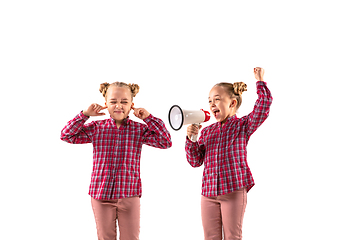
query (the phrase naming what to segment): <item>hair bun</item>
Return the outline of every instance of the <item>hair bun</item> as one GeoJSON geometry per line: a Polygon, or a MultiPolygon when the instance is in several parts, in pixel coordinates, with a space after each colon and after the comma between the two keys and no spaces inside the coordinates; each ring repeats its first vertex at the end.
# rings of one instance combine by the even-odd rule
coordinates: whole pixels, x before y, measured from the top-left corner
{"type": "Polygon", "coordinates": [[[139,87],[140,88],[138,84],[128,84],[129,87],[133,95],[134,98],[139,91],[139,87]]]}
{"type": "Polygon", "coordinates": [[[245,83],[241,82],[236,82],[233,84],[234,92],[234,93],[238,95],[243,95],[241,94],[245,91],[247,91],[247,85],[245,83]]]}
{"type": "Polygon", "coordinates": [[[100,85],[100,89],[99,87],[100,94],[101,92],[104,98],[106,95],[106,93],[110,85],[110,84],[106,82],[101,84],[100,85]]]}

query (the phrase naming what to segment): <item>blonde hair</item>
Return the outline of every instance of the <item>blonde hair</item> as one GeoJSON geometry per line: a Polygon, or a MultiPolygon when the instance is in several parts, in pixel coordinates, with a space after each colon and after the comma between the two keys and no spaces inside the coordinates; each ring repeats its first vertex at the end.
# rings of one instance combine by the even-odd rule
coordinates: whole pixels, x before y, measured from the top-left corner
{"type": "Polygon", "coordinates": [[[116,87],[126,87],[130,89],[132,99],[131,99],[132,101],[134,96],[135,97],[138,92],[140,87],[136,84],[127,84],[123,82],[115,82],[111,84],[110,84],[106,82],[105,83],[101,83],[100,86],[99,90],[102,94],[105,99],[107,98],[107,93],[109,88],[113,86],[116,87]]]}
{"type": "Polygon", "coordinates": [[[242,102],[242,93],[245,91],[247,91],[247,86],[245,83],[241,82],[236,82],[232,84],[230,83],[224,82],[222,82],[217,84],[213,87],[217,86],[225,88],[224,89],[228,94],[231,99],[235,98],[237,101],[236,109],[237,111],[242,102]]]}

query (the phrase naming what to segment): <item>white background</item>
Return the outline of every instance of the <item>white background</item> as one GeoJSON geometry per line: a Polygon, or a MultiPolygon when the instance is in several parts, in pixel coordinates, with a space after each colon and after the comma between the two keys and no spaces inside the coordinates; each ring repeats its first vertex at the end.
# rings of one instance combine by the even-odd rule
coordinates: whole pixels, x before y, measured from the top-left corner
{"type": "MultiPolygon", "coordinates": [[[[274,98],[269,117],[251,138],[248,147],[248,162],[257,184],[249,193],[242,234],[246,240],[271,239],[360,239],[359,229],[360,199],[358,192],[359,130],[359,26],[360,18],[356,1],[180,1],[38,1],[14,1],[0,2],[0,22],[1,136],[0,201],[1,239],[96,239],[96,228],[88,193],[92,165],[92,145],[70,145],[60,140],[60,132],[67,122],[92,102],[105,102],[98,90],[100,83],[119,81],[139,84],[141,90],[134,100],[135,107],[144,107],[155,116],[163,119],[172,136],[173,148],[164,150],[143,146],[141,171],[143,184],[143,196],[141,200],[141,239],[203,239],[200,211],[201,179],[203,168],[193,168],[187,163],[184,148],[186,127],[177,132],[170,129],[167,118],[169,109],[175,103],[186,109],[208,109],[207,96],[214,83],[242,81],[248,84],[248,91],[243,94],[243,103],[238,113],[239,117],[250,113],[257,98],[253,68],[259,66],[265,68],[265,78],[274,98]]],[[[213,119],[202,126],[213,123],[213,119]]]]}

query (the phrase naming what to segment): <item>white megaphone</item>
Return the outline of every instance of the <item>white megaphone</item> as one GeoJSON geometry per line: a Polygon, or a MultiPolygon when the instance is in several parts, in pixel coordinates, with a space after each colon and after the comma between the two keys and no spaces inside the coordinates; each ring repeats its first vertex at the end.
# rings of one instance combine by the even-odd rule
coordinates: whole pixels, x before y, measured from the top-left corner
{"type": "MultiPolygon", "coordinates": [[[[196,124],[198,125],[203,122],[207,122],[210,118],[210,113],[207,111],[202,110],[204,109],[198,110],[183,110],[177,105],[175,105],[170,108],[168,119],[169,118],[170,125],[175,131],[180,130],[183,125],[192,124],[196,124]]],[[[197,137],[197,135],[193,135],[191,139],[192,141],[196,141],[197,137]]]]}

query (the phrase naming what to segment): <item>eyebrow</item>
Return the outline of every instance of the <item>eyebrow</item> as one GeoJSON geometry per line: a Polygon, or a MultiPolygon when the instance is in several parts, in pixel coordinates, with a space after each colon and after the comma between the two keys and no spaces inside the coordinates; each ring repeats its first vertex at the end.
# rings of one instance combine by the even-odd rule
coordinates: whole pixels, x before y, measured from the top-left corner
{"type": "MultiPolygon", "coordinates": [[[[114,100],[117,101],[119,99],[113,98],[109,100],[112,101],[114,100]]],[[[120,100],[129,100],[127,98],[123,98],[120,100]]]]}
{"type": "MultiPolygon", "coordinates": [[[[217,94],[218,95],[213,96],[215,97],[217,96],[221,97],[221,96],[217,94]]],[[[207,98],[210,99],[210,97],[207,98]]]]}

